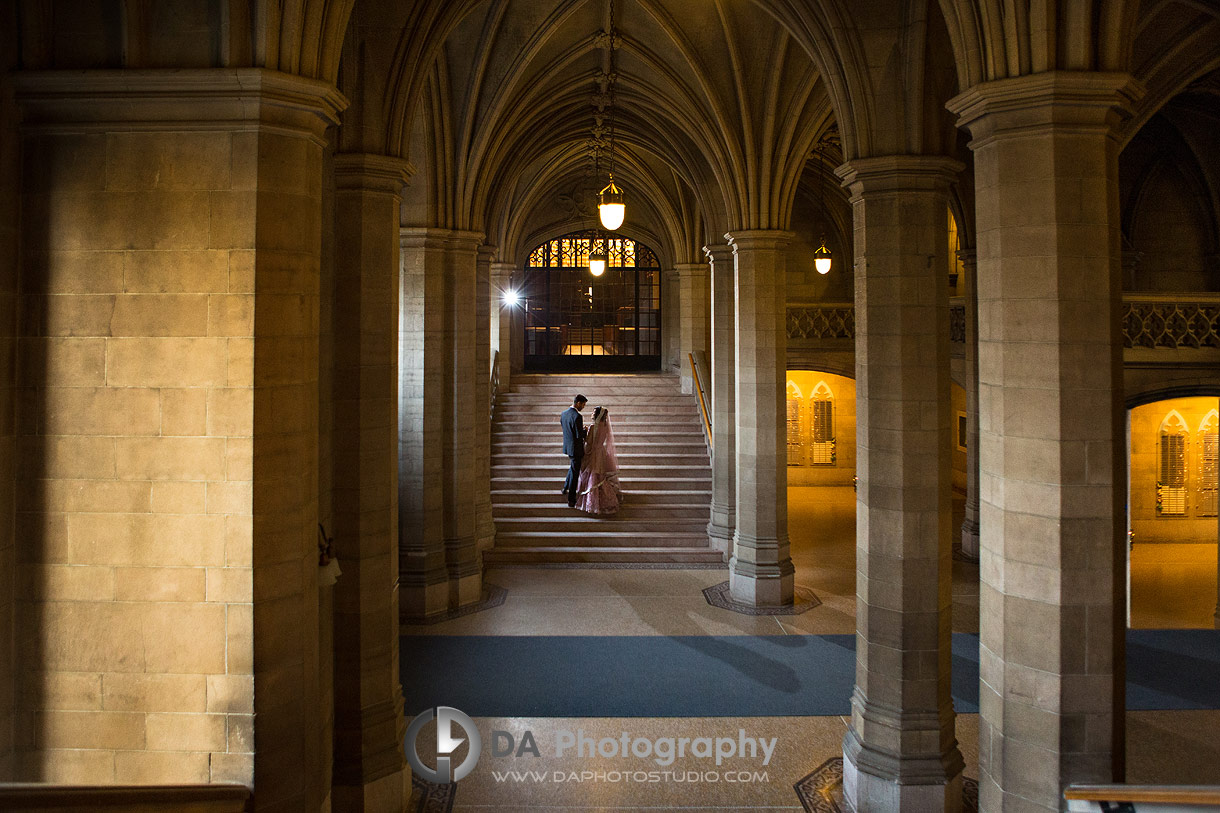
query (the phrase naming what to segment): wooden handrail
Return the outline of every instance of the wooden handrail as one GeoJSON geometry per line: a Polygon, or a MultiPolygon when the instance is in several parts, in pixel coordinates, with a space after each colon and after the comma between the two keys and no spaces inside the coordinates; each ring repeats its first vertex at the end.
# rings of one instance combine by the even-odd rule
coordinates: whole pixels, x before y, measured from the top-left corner
{"type": "Polygon", "coordinates": [[[713,439],[710,418],[705,401],[704,393],[693,352],[689,352],[688,355],[690,362],[695,389],[698,395],[699,405],[705,433],[705,437],[709,451],[713,448],[713,439]]]}
{"type": "Polygon", "coordinates": [[[77,809],[84,811],[105,811],[109,809],[120,809],[128,812],[145,810],[149,813],[171,813],[178,810],[200,813],[238,813],[245,810],[251,797],[251,788],[238,784],[176,785],[154,786],[110,785],[95,786],[77,785],[52,785],[37,783],[0,783],[0,809],[8,811],[59,811],[77,809]]]}
{"type": "Polygon", "coordinates": [[[1205,805],[1220,806],[1220,786],[1145,785],[1105,784],[1103,785],[1071,785],[1064,792],[1065,799],[1070,800],[1105,802],[1114,802],[1205,805]]]}

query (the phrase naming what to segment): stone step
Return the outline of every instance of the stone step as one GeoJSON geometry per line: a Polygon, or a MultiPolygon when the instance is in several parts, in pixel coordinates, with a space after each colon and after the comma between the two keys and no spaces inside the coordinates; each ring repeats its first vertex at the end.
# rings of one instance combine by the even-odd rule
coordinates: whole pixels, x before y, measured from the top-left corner
{"type": "Polygon", "coordinates": [[[513,377],[512,389],[497,399],[492,435],[492,501],[497,530],[495,546],[483,554],[486,564],[609,563],[653,563],[722,564],[721,553],[710,548],[705,528],[710,517],[711,471],[697,400],[681,393],[678,376],[667,374],[526,374],[513,377]],[[595,406],[607,407],[614,430],[625,500],[620,514],[607,517],[590,516],[570,509],[560,491],[569,461],[563,456],[559,416],[579,391],[591,400],[583,415],[588,426],[595,406]]]}
{"type": "Polygon", "coordinates": [[[512,565],[569,564],[682,564],[695,565],[724,564],[721,552],[708,547],[695,546],[689,547],[651,548],[601,546],[597,547],[541,546],[532,548],[492,548],[483,553],[483,562],[489,567],[512,565]]]}
{"type": "Polygon", "coordinates": [[[583,540],[589,533],[603,533],[620,540],[620,544],[629,543],[651,546],[655,544],[671,544],[660,540],[688,536],[695,537],[706,536],[708,518],[677,518],[639,517],[631,516],[625,505],[616,516],[592,516],[562,504],[566,512],[564,516],[500,518],[496,520],[497,539],[504,535],[504,544],[513,544],[512,540],[527,536],[535,537],[568,536],[577,541],[572,544],[586,544],[583,540]]]}
{"type": "MultiPolygon", "coordinates": [[[[632,493],[629,504],[622,509],[623,514],[629,513],[631,519],[648,519],[660,522],[695,520],[705,524],[710,518],[710,503],[671,503],[641,502],[632,493]]],[[[572,515],[561,494],[547,495],[547,497],[556,497],[554,501],[527,501],[502,503],[494,506],[493,515],[497,520],[568,518],[572,515]]]]}
{"type": "MultiPolygon", "coordinates": [[[[654,392],[596,392],[584,393],[588,400],[582,414],[590,415],[597,406],[603,406],[613,410],[617,404],[623,408],[651,403],[686,406],[697,406],[697,400],[694,396],[674,391],[658,390],[654,392]]],[[[527,406],[536,405],[540,407],[565,409],[573,405],[573,393],[568,392],[560,393],[521,391],[514,391],[497,395],[497,405],[512,406],[527,406]]]]}
{"type": "MultiPolygon", "coordinates": [[[[699,420],[699,410],[694,407],[669,407],[654,405],[648,405],[633,408],[629,411],[610,411],[610,423],[615,426],[625,420],[634,423],[649,419],[656,420],[679,419],[699,420]]],[[[496,411],[496,421],[531,420],[542,420],[558,422],[563,410],[559,409],[528,406],[514,407],[498,407],[496,411]]],[[[586,427],[592,424],[592,413],[588,410],[582,416],[586,427]]]]}
{"type": "MultiPolygon", "coordinates": [[[[660,467],[666,470],[672,467],[709,467],[707,454],[679,454],[660,451],[662,452],[641,452],[621,453],[617,455],[620,471],[646,467],[660,467]]],[[[493,469],[499,466],[542,466],[561,465],[565,470],[570,465],[568,459],[556,445],[550,445],[546,451],[540,454],[531,454],[519,451],[492,453],[491,462],[493,469]]]]}
{"type": "Polygon", "coordinates": [[[615,518],[573,517],[572,522],[566,527],[555,525],[553,530],[524,530],[520,531],[502,530],[497,524],[495,549],[557,546],[572,547],[603,547],[612,546],[640,548],[695,547],[707,544],[707,531],[686,530],[675,532],[628,528],[617,531],[607,530],[590,530],[595,527],[619,523],[615,518]]]}
{"type": "MultiPolygon", "coordinates": [[[[561,484],[569,468],[566,458],[556,465],[536,464],[492,464],[491,469],[493,481],[500,478],[521,478],[558,479],[561,484]]],[[[659,470],[650,466],[630,466],[620,465],[620,482],[625,491],[629,481],[637,480],[651,474],[662,475],[672,475],[679,478],[688,478],[711,482],[711,468],[706,464],[702,466],[669,466],[659,470]]]]}
{"type": "MultiPolygon", "coordinates": [[[[703,477],[692,476],[668,477],[654,474],[638,476],[620,476],[620,483],[624,491],[630,495],[638,491],[706,491],[710,496],[711,480],[710,469],[708,475],[703,477]]],[[[513,476],[492,474],[492,491],[509,489],[546,490],[558,494],[562,488],[566,469],[562,469],[557,476],[513,476]]]]}
{"type": "MultiPolygon", "coordinates": [[[[657,490],[634,490],[629,493],[632,507],[640,507],[645,505],[662,507],[673,506],[699,505],[705,511],[710,510],[710,490],[657,490]]],[[[547,482],[554,487],[545,488],[506,488],[492,491],[493,511],[523,503],[542,505],[557,497],[561,500],[558,505],[566,511],[566,504],[562,502],[563,496],[560,492],[562,483],[557,485],[547,482]]]]}
{"type": "MultiPolygon", "coordinates": [[[[638,425],[627,427],[615,427],[616,444],[626,441],[635,442],[673,441],[678,442],[703,442],[704,432],[698,425],[679,427],[670,427],[638,425]]],[[[496,426],[492,432],[493,442],[504,443],[536,440],[540,437],[537,424],[521,423],[512,427],[496,426]]],[[[562,434],[556,424],[556,434],[562,434]]]]}
{"type": "MultiPolygon", "coordinates": [[[[707,460],[706,444],[700,439],[696,442],[667,442],[659,440],[650,441],[632,440],[623,440],[616,437],[615,444],[619,456],[646,453],[691,455],[698,455],[707,460]]],[[[493,459],[500,455],[538,456],[555,454],[561,443],[554,440],[539,440],[530,444],[522,440],[514,442],[496,442],[492,444],[493,459]]]]}

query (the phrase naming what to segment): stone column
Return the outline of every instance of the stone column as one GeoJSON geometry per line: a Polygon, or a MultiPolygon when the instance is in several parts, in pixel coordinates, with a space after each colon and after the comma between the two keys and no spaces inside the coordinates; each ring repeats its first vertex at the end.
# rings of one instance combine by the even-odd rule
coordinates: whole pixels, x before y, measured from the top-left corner
{"type": "Polygon", "coordinates": [[[382,802],[404,805],[410,794],[402,751],[403,723],[398,651],[398,395],[399,208],[402,188],[411,173],[410,165],[400,159],[368,154],[335,155],[335,333],[334,451],[334,540],[342,574],[334,590],[335,749],[332,805],[335,811],[362,811],[382,802]]]}
{"type": "Polygon", "coordinates": [[[491,392],[491,341],[490,264],[496,250],[493,246],[484,245],[479,248],[477,257],[475,288],[475,355],[474,454],[476,465],[474,476],[474,496],[476,546],[480,551],[492,547],[495,536],[490,490],[491,430],[490,412],[491,392]]]}
{"type": "Polygon", "coordinates": [[[790,606],[794,595],[794,568],[790,557],[787,527],[785,382],[786,378],[786,309],[785,248],[792,234],[773,230],[741,230],[725,236],[734,253],[736,425],[736,525],[730,562],[730,590],[733,600],[755,606],[790,606]]]}
{"type": "Polygon", "coordinates": [[[844,739],[844,795],[855,811],[960,810],[963,761],[957,746],[950,689],[952,585],[951,572],[952,544],[948,299],[941,275],[949,249],[944,225],[948,189],[962,165],[936,156],[890,156],[850,161],[840,172],[851,192],[854,226],[855,268],[857,427],[857,625],[856,680],[850,727],[844,739]]]}
{"type": "Polygon", "coordinates": [[[1117,122],[1140,92],[1126,74],[1053,72],[981,84],[949,102],[973,135],[977,185],[981,505],[980,788],[982,809],[1060,810],[1066,784],[1122,781],[1124,666],[1122,600],[1124,461],[1122,403],[1117,122]]]}
{"type": "Polygon", "coordinates": [[[400,612],[404,620],[417,620],[445,613],[448,608],[448,573],[445,554],[443,487],[444,389],[448,365],[444,353],[446,260],[449,232],[437,229],[407,228],[400,229],[401,265],[399,340],[399,540],[400,612]]]}
{"type": "Polygon", "coordinates": [[[680,369],[679,358],[681,342],[681,298],[678,272],[674,269],[667,269],[662,272],[661,282],[662,288],[662,351],[661,370],[666,371],[676,371],[680,369]]]}
{"type": "Polygon", "coordinates": [[[977,561],[979,554],[979,439],[978,394],[978,308],[977,285],[977,259],[975,249],[957,251],[958,258],[962,261],[965,290],[965,381],[967,432],[967,450],[966,459],[967,485],[964,517],[960,532],[962,554],[977,561]]]}
{"type": "Polygon", "coordinates": [[[504,296],[512,287],[515,267],[512,263],[494,262],[490,264],[490,295],[491,339],[493,348],[499,352],[499,392],[505,392],[511,384],[513,367],[512,358],[513,346],[514,314],[520,311],[520,307],[504,303],[504,296]]]}
{"type": "Polygon", "coordinates": [[[729,245],[717,244],[703,248],[709,263],[711,282],[711,402],[713,442],[712,457],[712,490],[711,513],[708,531],[712,546],[723,553],[727,562],[732,552],[732,543],[736,522],[736,455],[735,352],[735,295],[733,255],[729,245]]]}
{"type": "Polygon", "coordinates": [[[26,197],[22,201],[23,401],[18,452],[26,485],[16,496],[25,527],[16,582],[21,599],[17,663],[24,672],[20,740],[32,748],[20,760],[21,779],[87,784],[239,782],[256,787],[255,810],[319,810],[327,797],[321,733],[330,723],[321,702],[322,644],[318,575],[319,317],[324,137],[345,100],[328,84],[259,68],[175,71],[49,71],[14,75],[21,103],[26,197]],[[87,723],[80,718],[79,669],[91,672],[87,723]]]}
{"type": "MultiPolygon", "coordinates": [[[[679,332],[679,367],[682,393],[690,394],[694,392],[693,375],[689,354],[695,353],[697,357],[706,357],[709,343],[709,300],[710,272],[707,263],[676,264],[679,286],[679,332]]],[[[700,370],[705,377],[707,370],[700,370]]]]}
{"type": "Polygon", "coordinates": [[[443,410],[445,419],[443,465],[444,542],[449,581],[449,608],[461,607],[478,601],[481,595],[481,561],[476,538],[475,484],[478,467],[476,451],[477,415],[486,416],[486,411],[478,400],[476,382],[481,372],[477,364],[476,335],[476,285],[477,253],[484,236],[480,233],[456,231],[450,233],[444,291],[444,331],[446,382],[443,392],[443,410]]]}

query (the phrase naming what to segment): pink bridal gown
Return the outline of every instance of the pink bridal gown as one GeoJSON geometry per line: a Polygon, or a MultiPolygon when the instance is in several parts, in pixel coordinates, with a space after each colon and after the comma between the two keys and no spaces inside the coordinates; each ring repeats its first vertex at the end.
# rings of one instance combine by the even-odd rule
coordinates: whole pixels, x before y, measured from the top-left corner
{"type": "Polygon", "coordinates": [[[622,499],[622,493],[618,477],[618,467],[612,432],[608,416],[594,424],[586,441],[586,448],[579,479],[576,509],[595,515],[611,515],[618,512],[622,499]]]}

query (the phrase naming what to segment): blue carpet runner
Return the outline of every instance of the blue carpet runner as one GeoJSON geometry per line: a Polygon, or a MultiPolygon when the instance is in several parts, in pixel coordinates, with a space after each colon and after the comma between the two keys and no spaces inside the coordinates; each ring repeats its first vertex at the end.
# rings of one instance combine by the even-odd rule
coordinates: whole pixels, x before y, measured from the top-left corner
{"type": "MultiPolygon", "coordinates": [[[[585,636],[404,636],[401,640],[401,676],[408,715],[443,704],[477,717],[649,717],[824,716],[849,714],[855,664],[855,635],[774,635],[760,636],[593,637],[585,636]]],[[[1127,635],[1127,709],[1220,709],[1220,630],[1132,630],[1127,635]]],[[[978,635],[954,634],[952,688],[955,710],[966,713],[978,712],[978,635]]]]}

